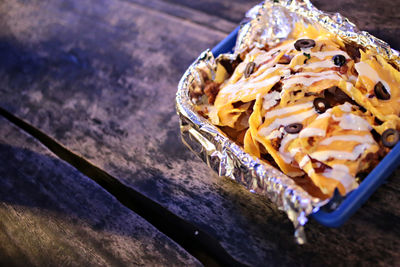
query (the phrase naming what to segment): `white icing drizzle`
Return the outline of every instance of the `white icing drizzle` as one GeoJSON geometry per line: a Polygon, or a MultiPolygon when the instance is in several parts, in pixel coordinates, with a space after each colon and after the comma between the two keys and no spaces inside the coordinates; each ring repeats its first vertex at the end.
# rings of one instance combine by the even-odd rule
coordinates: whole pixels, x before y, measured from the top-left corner
{"type": "Polygon", "coordinates": [[[293,85],[299,84],[303,85],[307,87],[318,81],[323,80],[340,80],[341,78],[336,71],[326,71],[318,73],[310,72],[305,72],[294,75],[289,78],[290,79],[283,80],[283,84],[282,88],[284,89],[288,89],[289,88],[293,85]],[[311,76],[309,77],[304,77],[306,76],[311,76]]]}
{"type": "Polygon", "coordinates": [[[257,65],[263,64],[259,67],[261,68],[266,69],[272,68],[275,63],[275,61],[274,58],[278,55],[273,55],[273,56],[266,54],[262,57],[259,56],[254,59],[254,63],[257,65]]]}
{"type": "Polygon", "coordinates": [[[314,136],[324,137],[326,135],[326,131],[324,129],[308,127],[308,128],[303,129],[300,133],[299,137],[302,138],[304,138],[314,136]]]}
{"type": "Polygon", "coordinates": [[[329,109],[324,112],[324,113],[319,115],[316,119],[317,120],[322,119],[328,117],[329,117],[333,114],[331,114],[332,110],[332,108],[329,109]]]}
{"type": "Polygon", "coordinates": [[[229,84],[221,89],[220,93],[221,95],[226,94],[231,94],[235,96],[239,95],[239,94],[243,96],[248,95],[253,93],[253,90],[261,88],[270,86],[275,84],[282,78],[279,76],[274,76],[256,83],[252,83],[250,82],[246,83],[242,81],[240,81],[234,84],[229,84]]]}
{"type": "Polygon", "coordinates": [[[372,80],[375,84],[376,83],[380,81],[384,86],[390,95],[391,93],[391,89],[387,82],[380,78],[380,77],[378,74],[368,63],[364,62],[359,62],[355,64],[355,68],[360,76],[365,76],[372,80]]]}
{"type": "Polygon", "coordinates": [[[326,60],[324,61],[320,61],[307,64],[302,65],[298,65],[294,67],[294,70],[297,71],[302,68],[308,68],[312,69],[323,68],[329,68],[336,67],[336,65],[334,65],[333,60],[326,60]]]}
{"type": "MultiPolygon", "coordinates": [[[[268,66],[262,65],[259,70],[255,73],[255,77],[250,80],[251,81],[245,81],[248,82],[253,83],[265,80],[267,76],[276,71],[277,71],[278,68],[276,67],[269,68],[268,66]]],[[[279,75],[281,74],[280,72],[279,75]]],[[[282,71],[283,73],[283,70],[282,71]]]]}
{"type": "Polygon", "coordinates": [[[319,58],[320,59],[324,59],[329,56],[332,57],[336,55],[343,55],[346,59],[350,59],[349,55],[345,52],[341,50],[334,50],[332,51],[314,52],[311,53],[311,56],[314,56],[319,58]]]}
{"type": "Polygon", "coordinates": [[[271,118],[276,116],[280,116],[288,113],[292,113],[302,109],[313,107],[313,103],[312,102],[308,102],[306,103],[300,104],[283,108],[272,110],[274,111],[267,112],[265,118],[271,118]]]}
{"type": "MultiPolygon", "coordinates": [[[[337,74],[337,72],[333,70],[326,70],[328,71],[318,72],[304,72],[296,73],[295,75],[291,76],[292,79],[292,77],[296,78],[304,76],[311,76],[313,77],[324,76],[333,74],[337,74]]],[[[304,78],[306,77],[302,77],[304,78]]]]}
{"type": "Polygon", "coordinates": [[[353,176],[349,174],[349,170],[347,166],[340,164],[336,164],[332,166],[332,169],[327,169],[321,174],[324,176],[328,178],[334,179],[340,182],[344,187],[346,191],[346,193],[356,188],[357,184],[354,177],[353,176]]]}
{"type": "Polygon", "coordinates": [[[270,63],[266,63],[271,66],[272,65],[274,60],[271,59],[275,58],[279,53],[283,52],[286,53],[292,51],[294,42],[291,42],[285,45],[279,46],[266,52],[266,51],[255,48],[247,55],[251,57],[257,55],[254,59],[254,62],[258,65],[270,60],[272,62],[270,63]]]}
{"type": "Polygon", "coordinates": [[[284,118],[279,118],[277,119],[272,123],[266,127],[262,128],[259,132],[260,135],[267,136],[269,135],[271,131],[281,126],[281,125],[285,126],[294,123],[300,123],[309,117],[313,116],[316,113],[314,109],[310,109],[301,113],[292,115],[284,118]]]}
{"type": "Polygon", "coordinates": [[[305,155],[301,160],[299,163],[299,167],[302,168],[310,161],[310,159],[308,155],[305,155]]]}
{"type": "Polygon", "coordinates": [[[280,93],[276,91],[273,91],[264,96],[263,103],[263,109],[265,110],[269,110],[269,109],[277,104],[281,97],[280,98],[280,93]]]}
{"type": "Polygon", "coordinates": [[[286,147],[289,143],[291,141],[297,138],[298,136],[298,134],[286,134],[284,138],[281,141],[279,152],[283,160],[287,163],[291,163],[293,160],[293,158],[291,154],[285,151],[286,147]]]}
{"type": "MultiPolygon", "coordinates": [[[[346,82],[346,87],[347,91],[351,91],[351,90],[353,86],[353,84],[349,82],[346,82]]],[[[353,97],[353,95],[351,96],[354,101],[353,97]]]]}
{"type": "Polygon", "coordinates": [[[355,141],[359,143],[373,143],[375,142],[373,138],[369,135],[360,136],[358,135],[340,135],[336,136],[332,136],[323,140],[323,141],[319,143],[322,145],[328,145],[336,141],[355,141]]]}
{"type": "MultiPolygon", "coordinates": [[[[301,52],[309,54],[311,53],[311,47],[307,47],[309,48],[301,48],[301,52]]],[[[303,37],[302,39],[304,39],[303,37]]]]}
{"type": "MultiPolygon", "coordinates": [[[[283,69],[282,70],[282,74],[284,79],[287,79],[289,76],[290,78],[291,72],[289,68],[285,68],[283,69]]],[[[277,67],[280,66],[282,65],[277,65],[277,67]]]]}
{"type": "Polygon", "coordinates": [[[278,130],[274,130],[265,138],[269,139],[269,140],[278,138],[282,138],[283,134],[283,131],[276,129],[278,130]]]}
{"type": "MultiPolygon", "coordinates": [[[[282,92],[298,84],[307,87],[321,80],[342,80],[341,75],[336,71],[330,69],[335,67],[332,57],[336,55],[343,55],[346,59],[350,58],[346,52],[340,50],[317,52],[311,52],[311,49],[302,49],[303,52],[308,53],[313,57],[320,59],[321,61],[295,66],[293,70],[297,71],[305,67],[311,72],[302,72],[294,75],[290,75],[290,70],[287,65],[276,64],[275,57],[280,53],[287,53],[293,49],[294,41],[285,45],[276,47],[267,52],[259,49],[253,49],[247,56],[247,60],[238,65],[238,73],[243,73],[249,60],[253,60],[257,65],[262,64],[257,71],[248,78],[243,77],[234,84],[228,84],[220,90],[220,94],[231,94],[242,97],[253,93],[258,89],[265,87],[270,87],[283,78],[282,92]],[[316,73],[310,71],[321,67],[328,70],[316,73]]],[[[297,134],[287,134],[282,127],[293,123],[302,123],[306,119],[316,114],[312,101],[270,111],[265,114],[266,119],[277,117],[271,124],[259,130],[259,134],[269,139],[281,138],[280,146],[278,152],[284,162],[289,164],[293,162],[296,153],[301,152],[301,148],[296,147],[288,151],[287,147],[295,138],[305,138],[313,136],[326,137],[326,129],[307,127],[297,134]],[[303,110],[302,112],[288,116],[286,115],[303,110]]],[[[329,145],[336,141],[354,141],[359,143],[351,152],[335,150],[316,151],[308,155],[304,155],[299,163],[299,168],[304,168],[313,158],[322,162],[326,161],[331,158],[348,160],[353,161],[358,159],[362,153],[375,143],[374,139],[368,134],[363,136],[355,135],[342,135],[325,138],[319,145],[329,145]]],[[[332,117],[339,121],[339,125],[343,130],[369,131],[373,128],[364,118],[350,113],[353,106],[349,103],[338,106],[345,114],[338,118],[332,117]]],[[[353,176],[349,174],[349,168],[342,164],[336,164],[326,169],[321,175],[339,181],[345,188],[347,192],[354,189],[357,185],[353,176]]],[[[374,83],[381,81],[390,94],[390,88],[386,82],[382,80],[374,69],[365,62],[360,62],[355,64],[357,72],[370,78],[374,83]]],[[[279,92],[273,91],[263,97],[263,109],[267,111],[277,104],[281,96],[279,92]]],[[[358,77],[351,75],[346,83],[346,89],[350,92],[358,77]]],[[[318,116],[316,120],[332,116],[332,109],[328,109],[325,113],[318,116]]],[[[315,170],[311,168],[308,172],[309,175],[315,174],[315,170]]],[[[301,52],[295,56],[302,56],[301,52]]]]}
{"type": "Polygon", "coordinates": [[[377,73],[368,63],[360,61],[361,62],[355,63],[355,67],[359,75],[367,76],[369,78],[373,81],[379,81],[380,79],[379,75],[377,73]]]}
{"type": "Polygon", "coordinates": [[[275,84],[282,78],[279,76],[274,76],[267,79],[263,80],[259,82],[254,83],[250,83],[242,87],[244,89],[257,89],[270,86],[275,84]]]}
{"type": "Polygon", "coordinates": [[[294,148],[291,148],[289,152],[292,157],[293,157],[299,152],[301,152],[301,149],[298,147],[294,148]]]}
{"type": "Polygon", "coordinates": [[[287,53],[293,50],[294,49],[294,45],[295,41],[291,41],[293,42],[290,42],[284,45],[280,46],[277,47],[270,50],[270,52],[274,53],[280,50],[281,51],[285,51],[285,53],[287,53]]]}
{"type": "MultiPolygon", "coordinates": [[[[235,83],[228,83],[221,89],[219,94],[223,95],[226,94],[230,94],[234,97],[239,95],[243,97],[244,95],[252,94],[254,90],[273,85],[277,83],[281,78],[289,73],[290,75],[290,69],[288,69],[287,65],[281,65],[272,67],[267,64],[262,65],[252,77],[248,79],[243,76],[240,80],[235,83]],[[278,72],[277,75],[271,77],[267,77],[274,72],[278,72]]],[[[245,63],[244,66],[248,63],[241,62],[238,67],[245,63]]]]}
{"type": "MultiPolygon", "coordinates": [[[[243,74],[248,63],[251,61],[250,58],[254,58],[254,61],[257,65],[268,60],[272,58],[271,55],[274,53],[270,53],[263,50],[257,49],[259,48],[254,48],[246,55],[246,59],[237,66],[236,71],[241,74],[243,74]]],[[[267,69],[269,70],[272,66],[269,64],[265,64],[261,66],[257,72],[267,69]]],[[[244,75],[242,75],[241,80],[245,79],[244,75]]]]}
{"type": "Polygon", "coordinates": [[[336,164],[332,165],[332,168],[338,170],[349,173],[349,169],[346,165],[342,164],[336,164]]]}
{"type": "Polygon", "coordinates": [[[352,152],[347,152],[343,151],[333,150],[318,151],[311,153],[311,157],[323,162],[331,158],[349,160],[355,161],[370,145],[371,144],[360,144],[355,147],[352,152]]]}
{"type": "MultiPolygon", "coordinates": [[[[356,83],[357,79],[358,78],[354,75],[350,75],[348,78],[348,80],[350,83],[351,85],[351,82],[356,83]]],[[[349,89],[349,85],[347,83],[347,89],[349,89]]],[[[351,87],[350,88],[351,90],[351,87]]]]}
{"type": "Polygon", "coordinates": [[[372,128],[370,124],[364,119],[359,116],[355,115],[351,113],[348,113],[339,118],[340,120],[339,126],[343,129],[346,130],[365,131],[370,131],[372,128]]]}
{"type": "Polygon", "coordinates": [[[239,63],[236,69],[237,72],[239,73],[243,73],[245,69],[248,62],[244,62],[244,61],[240,63],[239,63]]]}

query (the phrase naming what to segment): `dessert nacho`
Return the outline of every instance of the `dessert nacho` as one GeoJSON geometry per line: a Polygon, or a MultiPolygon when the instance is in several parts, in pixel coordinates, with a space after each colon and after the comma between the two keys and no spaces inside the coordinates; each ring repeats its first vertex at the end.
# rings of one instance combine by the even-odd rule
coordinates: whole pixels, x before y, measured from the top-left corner
{"type": "Polygon", "coordinates": [[[239,52],[235,60],[217,59],[217,69],[212,78],[205,75],[205,86],[196,92],[190,92],[190,97],[195,104],[197,111],[216,125],[248,153],[272,164],[304,187],[310,194],[323,198],[331,197],[337,189],[342,196],[356,188],[364,175],[372,170],[383,156],[396,144],[399,138],[400,122],[400,72],[386,60],[370,51],[344,42],[333,34],[322,29],[297,23],[289,37],[274,46],[253,46],[239,52]]]}

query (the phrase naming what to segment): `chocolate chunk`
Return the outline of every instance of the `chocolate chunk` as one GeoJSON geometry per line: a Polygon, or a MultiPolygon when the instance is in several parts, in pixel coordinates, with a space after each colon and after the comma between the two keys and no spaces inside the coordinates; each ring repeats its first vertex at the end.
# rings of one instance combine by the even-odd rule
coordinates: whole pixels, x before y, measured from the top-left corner
{"type": "Polygon", "coordinates": [[[245,103],[241,101],[236,102],[232,103],[233,108],[238,109],[236,108],[241,108],[239,107],[245,104],[245,103]]]}
{"type": "Polygon", "coordinates": [[[360,58],[361,55],[360,54],[359,47],[353,45],[347,44],[345,44],[345,48],[348,55],[356,62],[358,62],[360,58]]]}
{"type": "Polygon", "coordinates": [[[276,150],[280,150],[279,149],[281,145],[282,138],[280,137],[274,139],[272,139],[271,142],[272,147],[276,150]]]}
{"type": "Polygon", "coordinates": [[[295,42],[294,46],[297,51],[301,51],[301,49],[303,49],[315,47],[316,44],[314,40],[310,39],[300,39],[295,42]]]}
{"type": "Polygon", "coordinates": [[[284,55],[279,59],[278,64],[289,64],[291,62],[292,58],[293,57],[289,57],[291,56],[284,54],[286,55],[284,55]]]}
{"type": "Polygon", "coordinates": [[[234,70],[241,61],[242,61],[238,55],[237,58],[233,60],[231,59],[222,58],[218,58],[217,60],[225,69],[229,75],[232,75],[234,71],[234,70]]]}
{"type": "Polygon", "coordinates": [[[204,90],[205,95],[207,95],[208,99],[208,103],[210,104],[214,104],[215,100],[216,97],[219,91],[219,85],[218,83],[209,81],[210,82],[207,82],[205,87],[204,90]]]}
{"type": "Polygon", "coordinates": [[[345,93],[339,88],[335,86],[336,87],[327,88],[329,89],[324,90],[324,96],[331,106],[335,106],[341,104],[345,104],[343,103],[348,102],[353,105],[358,106],[358,104],[353,100],[345,93]]]}
{"type": "Polygon", "coordinates": [[[346,65],[342,65],[344,66],[339,67],[339,72],[342,74],[346,74],[348,70],[348,66],[346,65]]]}
{"type": "Polygon", "coordinates": [[[274,85],[271,89],[270,91],[274,91],[281,92],[282,90],[282,82],[280,81],[274,85]]]}
{"type": "Polygon", "coordinates": [[[330,105],[328,101],[324,98],[317,97],[319,98],[315,98],[313,102],[314,107],[317,113],[321,114],[325,112],[326,110],[330,108],[330,105]]]}
{"type": "Polygon", "coordinates": [[[383,145],[387,147],[391,148],[396,145],[396,144],[399,140],[399,132],[396,130],[391,128],[389,129],[388,129],[383,132],[381,137],[383,145]]]}
{"type": "Polygon", "coordinates": [[[312,163],[313,169],[314,169],[316,173],[322,173],[327,169],[333,169],[330,166],[322,162],[311,157],[310,158],[312,163]]]}
{"type": "Polygon", "coordinates": [[[189,91],[189,95],[191,99],[196,99],[196,100],[200,98],[203,94],[203,92],[201,88],[197,87],[194,88],[189,91]]]}
{"type": "Polygon", "coordinates": [[[249,62],[246,66],[244,73],[245,78],[248,78],[253,72],[255,68],[256,64],[253,62],[249,62]]]}
{"type": "Polygon", "coordinates": [[[295,96],[303,91],[301,90],[295,90],[297,91],[293,91],[293,95],[295,96]]]}
{"type": "Polygon", "coordinates": [[[293,123],[291,124],[290,124],[284,127],[284,129],[287,133],[291,134],[295,134],[300,132],[302,130],[303,126],[301,123],[293,123]]]}
{"type": "Polygon", "coordinates": [[[308,138],[307,141],[310,146],[313,146],[315,142],[315,138],[312,136],[308,138]]]}
{"type": "Polygon", "coordinates": [[[374,92],[377,98],[383,100],[388,100],[390,99],[390,95],[389,93],[383,84],[379,81],[375,86],[374,88],[374,92]]]}

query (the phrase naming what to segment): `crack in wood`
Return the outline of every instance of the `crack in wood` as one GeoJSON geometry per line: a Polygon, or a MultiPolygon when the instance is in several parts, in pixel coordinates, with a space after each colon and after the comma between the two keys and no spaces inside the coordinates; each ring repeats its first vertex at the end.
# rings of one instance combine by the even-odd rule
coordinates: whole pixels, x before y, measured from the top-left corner
{"type": "Polygon", "coordinates": [[[4,109],[0,106],[0,115],[36,139],[61,159],[73,166],[79,171],[94,181],[118,200],[123,205],[139,215],[149,222],[161,232],[177,243],[206,266],[246,266],[236,260],[229,254],[225,250],[217,240],[191,223],[186,221],[168,210],[161,205],[122,183],[108,173],[94,165],[87,160],[71,151],[38,129],[4,109]]]}
{"type": "Polygon", "coordinates": [[[175,19],[177,19],[183,23],[191,23],[197,26],[204,27],[208,29],[224,35],[230,33],[233,29],[237,27],[237,22],[231,21],[225,18],[223,18],[195,9],[191,8],[187,6],[175,4],[157,0],[120,0],[122,1],[141,8],[146,9],[152,12],[157,12],[166,16],[169,16],[175,19]]]}

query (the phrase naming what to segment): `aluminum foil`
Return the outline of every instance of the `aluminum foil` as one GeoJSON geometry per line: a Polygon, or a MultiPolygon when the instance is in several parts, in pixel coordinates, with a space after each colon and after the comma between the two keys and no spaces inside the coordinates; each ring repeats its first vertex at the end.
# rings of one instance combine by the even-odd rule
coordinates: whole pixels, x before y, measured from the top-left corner
{"type": "MultiPolygon", "coordinates": [[[[210,79],[216,73],[216,60],[211,52],[207,50],[200,55],[188,69],[180,80],[176,97],[176,106],[179,117],[182,140],[188,147],[222,177],[228,177],[237,181],[252,192],[268,196],[277,207],[285,212],[293,223],[295,230],[294,235],[297,243],[302,244],[306,242],[304,227],[310,214],[316,212],[331,200],[321,200],[310,195],[290,178],[274,167],[246,153],[220,130],[196,112],[189,96],[189,92],[204,85],[204,73],[208,74],[210,79]]],[[[363,47],[374,50],[400,69],[400,53],[390,48],[389,45],[366,32],[359,31],[354,24],[339,14],[329,14],[316,9],[309,0],[287,0],[283,1],[269,0],[252,8],[248,12],[239,32],[233,54],[224,54],[219,57],[234,59],[238,53],[251,46],[261,46],[275,44],[287,38],[296,22],[319,25],[334,33],[345,42],[356,44],[363,47]]]]}

